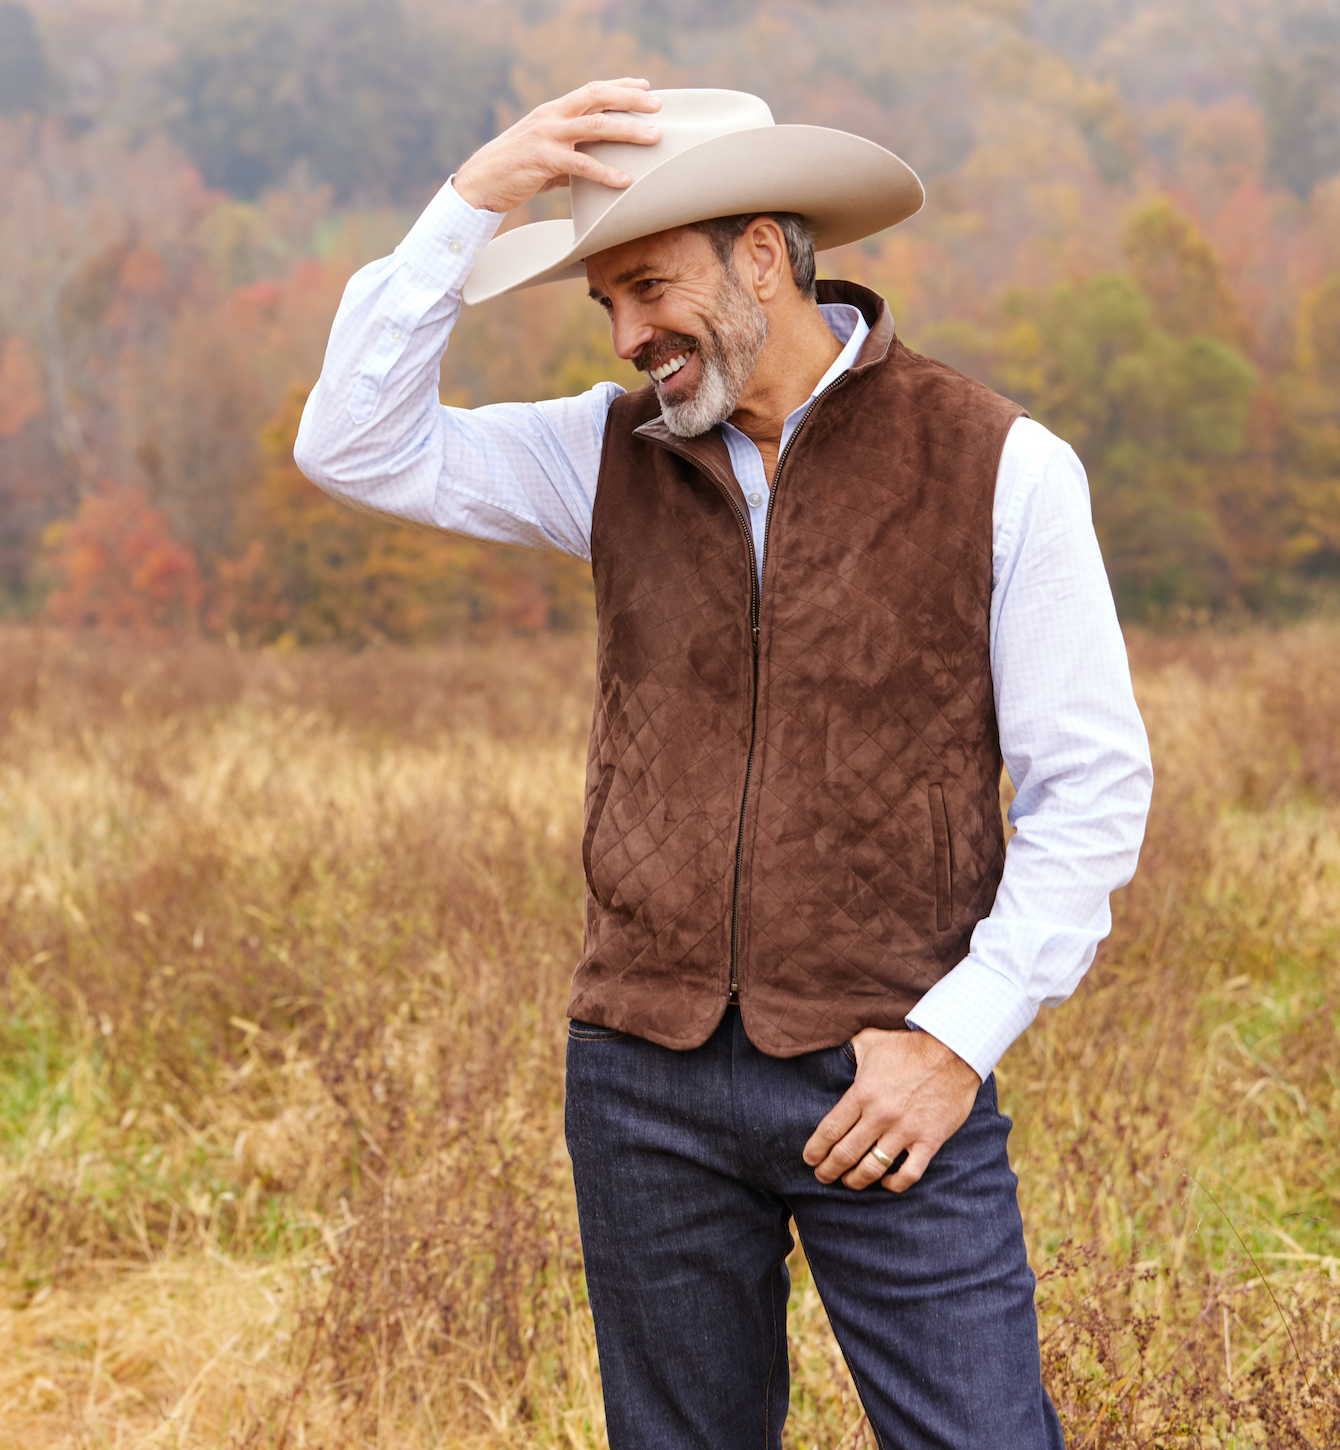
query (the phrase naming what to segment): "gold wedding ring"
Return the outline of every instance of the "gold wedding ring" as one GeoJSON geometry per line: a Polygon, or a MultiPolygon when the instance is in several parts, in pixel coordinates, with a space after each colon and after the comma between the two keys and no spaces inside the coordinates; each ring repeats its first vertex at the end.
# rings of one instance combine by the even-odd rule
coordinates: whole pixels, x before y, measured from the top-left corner
{"type": "Polygon", "coordinates": [[[893,1163],[893,1159],[882,1151],[876,1143],[869,1151],[868,1156],[872,1157],[880,1164],[883,1169],[887,1170],[891,1168],[893,1163]]]}

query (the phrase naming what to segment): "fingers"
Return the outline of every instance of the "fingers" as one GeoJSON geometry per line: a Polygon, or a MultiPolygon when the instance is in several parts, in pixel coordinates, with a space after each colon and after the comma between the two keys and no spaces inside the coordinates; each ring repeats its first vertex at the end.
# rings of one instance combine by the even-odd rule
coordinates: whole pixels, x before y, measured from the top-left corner
{"type": "MultiPolygon", "coordinates": [[[[601,112],[568,119],[557,134],[573,148],[584,142],[601,141],[651,145],[661,138],[660,128],[634,117],[601,112]]],[[[627,186],[631,179],[626,172],[603,163],[584,152],[568,149],[556,163],[569,175],[577,175],[617,189],[627,186]]]]}
{"type": "Polygon", "coordinates": [[[806,1145],[803,1155],[805,1161],[815,1168],[815,1175],[821,1182],[831,1183],[841,1178],[849,1187],[864,1188],[889,1171],[870,1155],[871,1148],[878,1146],[892,1158],[902,1147],[892,1148],[880,1142],[881,1133],[887,1125],[880,1125],[868,1113],[863,1114],[859,1099],[850,1089],[822,1122],[806,1145]]]}
{"type": "Polygon", "coordinates": [[[942,1144],[960,1128],[972,1109],[981,1081],[976,1071],[948,1048],[925,1034],[867,1029],[852,1039],[857,1058],[856,1079],[807,1142],[803,1156],[821,1183],[830,1184],[840,1179],[847,1187],[860,1190],[878,1181],[894,1192],[902,1193],[919,1181],[942,1144]],[[870,1156],[876,1146],[890,1163],[870,1156]]]}
{"type": "Polygon", "coordinates": [[[805,1145],[802,1156],[805,1162],[816,1169],[816,1175],[826,1182],[831,1182],[855,1162],[855,1158],[845,1163],[841,1169],[835,1168],[825,1174],[829,1167],[828,1160],[838,1145],[845,1142],[862,1115],[858,1097],[849,1089],[820,1123],[805,1145]]]}
{"type": "Polygon", "coordinates": [[[895,1158],[894,1169],[882,1179],[882,1186],[893,1193],[902,1193],[916,1184],[924,1174],[935,1153],[924,1145],[916,1144],[906,1155],[901,1164],[895,1158]]]}
{"type": "Polygon", "coordinates": [[[660,128],[644,118],[660,109],[660,99],[650,93],[646,79],[627,78],[616,81],[597,81],[539,107],[475,153],[455,174],[455,190],[472,206],[497,212],[507,211],[544,191],[566,184],[572,174],[619,190],[631,184],[631,176],[576,149],[581,143],[600,140],[648,145],[660,140],[660,128]]]}
{"type": "Polygon", "coordinates": [[[638,116],[612,113],[603,111],[564,119],[555,128],[555,137],[575,145],[582,142],[600,141],[623,142],[635,144],[650,144],[660,139],[661,131],[659,126],[638,116]]]}
{"type": "Polygon", "coordinates": [[[570,176],[579,176],[616,189],[623,189],[632,182],[628,173],[600,162],[586,153],[573,150],[556,152],[549,161],[549,175],[559,184],[566,185],[570,176]]]}
{"type": "Polygon", "coordinates": [[[565,114],[577,115],[603,111],[632,111],[653,112],[660,109],[661,103],[659,98],[651,94],[649,82],[644,78],[625,78],[617,80],[592,81],[552,103],[565,114]]]}
{"type": "Polygon", "coordinates": [[[853,1169],[843,1175],[842,1181],[846,1186],[856,1189],[863,1189],[899,1171],[909,1156],[907,1149],[891,1147],[888,1138],[873,1144],[859,1160],[853,1169]],[[879,1149],[889,1161],[884,1163],[874,1155],[874,1149],[879,1149]]]}

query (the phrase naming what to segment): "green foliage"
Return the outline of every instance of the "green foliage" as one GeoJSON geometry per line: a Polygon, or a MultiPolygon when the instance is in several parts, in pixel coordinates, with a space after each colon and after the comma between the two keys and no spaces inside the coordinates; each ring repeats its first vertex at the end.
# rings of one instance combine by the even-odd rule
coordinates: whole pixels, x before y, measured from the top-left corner
{"type": "Polygon", "coordinates": [[[1150,616],[1179,606],[1224,607],[1241,581],[1218,509],[1224,462],[1242,453],[1258,373],[1244,357],[1218,338],[1199,334],[1182,340],[1155,324],[1152,301],[1130,277],[1109,273],[1077,285],[1062,285],[1043,295],[1015,294],[1007,303],[994,376],[998,386],[1075,447],[1089,470],[1095,517],[1119,606],[1130,617],[1150,616]]]}
{"type": "Polygon", "coordinates": [[[1303,299],[1296,329],[1298,344],[1296,367],[1280,379],[1275,390],[1280,413],[1280,463],[1291,488],[1290,533],[1286,546],[1289,562],[1307,578],[1340,581],[1340,274],[1333,276],[1303,299]]]}
{"type": "Polygon", "coordinates": [[[1125,227],[1124,249],[1134,277],[1151,299],[1156,322],[1176,336],[1184,338],[1207,332],[1241,345],[1246,331],[1219,257],[1204,235],[1166,198],[1160,198],[1134,212],[1125,227]]]}
{"type": "Polygon", "coordinates": [[[1129,181],[1140,161],[1140,143],[1135,124],[1123,108],[1117,88],[1111,84],[1093,83],[1085,88],[1074,107],[1075,124],[1087,143],[1094,166],[1107,184],[1121,184],[1129,181]]]}
{"type": "MultiPolygon", "coordinates": [[[[360,264],[389,253],[430,191],[475,145],[526,109],[595,75],[646,74],[658,85],[732,86],[764,95],[779,120],[842,127],[892,147],[927,179],[928,206],[907,225],[827,256],[825,270],[882,290],[918,346],[1018,398],[1078,449],[1090,471],[1099,530],[1127,618],[1246,608],[1278,616],[1324,599],[1340,580],[1340,284],[1336,284],[1340,157],[1334,63],[1340,31],[1315,0],[892,0],[686,0],[675,7],[624,0],[155,0],[155,4],[0,2],[0,607],[29,615],[42,607],[41,536],[102,478],[139,493],[199,563],[205,625],[258,639],[417,638],[496,613],[515,622],[576,618],[587,606],[582,572],[355,518],[309,488],[278,455],[258,457],[256,438],[290,388],[312,383],[346,277],[360,264]]],[[[605,378],[637,388],[580,287],[552,286],[464,311],[441,369],[443,400],[465,406],[575,394],[605,378]]],[[[559,191],[529,207],[531,221],[565,214],[559,191]]]]}

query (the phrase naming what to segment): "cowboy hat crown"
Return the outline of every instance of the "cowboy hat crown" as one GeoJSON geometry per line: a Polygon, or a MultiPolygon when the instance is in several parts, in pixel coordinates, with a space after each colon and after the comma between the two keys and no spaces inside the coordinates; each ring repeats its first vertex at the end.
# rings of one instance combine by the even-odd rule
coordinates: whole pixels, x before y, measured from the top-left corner
{"type": "Polygon", "coordinates": [[[584,275],[584,257],[643,236],[719,216],[747,213],[795,212],[804,218],[814,234],[816,250],[842,245],[903,221],[921,208],[925,193],[915,173],[900,158],[864,138],[824,127],[776,124],[766,103],[756,96],[730,90],[674,89],[657,91],[663,106],[656,119],[663,135],[653,146],[603,141],[583,143],[577,148],[633,177],[623,191],[575,175],[570,182],[572,219],[532,222],[494,238],[464,284],[463,299],[472,305],[520,288],[584,275]]]}

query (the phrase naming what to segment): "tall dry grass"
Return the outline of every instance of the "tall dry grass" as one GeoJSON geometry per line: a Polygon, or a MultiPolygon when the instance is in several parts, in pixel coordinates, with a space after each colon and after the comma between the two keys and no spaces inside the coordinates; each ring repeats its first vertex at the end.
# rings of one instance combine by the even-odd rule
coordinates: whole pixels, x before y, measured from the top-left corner
{"type": "MultiPolygon", "coordinates": [[[[599,1384],[562,1134],[563,1007],[579,929],[578,803],[591,681],[588,640],[498,640],[412,653],[248,655],[201,643],[152,649],[12,629],[0,635],[0,1278],[0,1443],[30,1446],[597,1446],[603,1443],[599,1384]]],[[[1075,1447],[1340,1445],[1340,1069],[1336,964],[1340,895],[1340,629],[1318,625],[1288,633],[1131,641],[1160,777],[1141,875],[1116,903],[1116,932],[1074,1002],[1036,1023],[1000,1067],[1039,1291],[1047,1379],[1075,1447]]],[[[796,1447],[873,1444],[798,1252],[792,1308],[793,1406],[787,1442],[796,1447]]]]}

